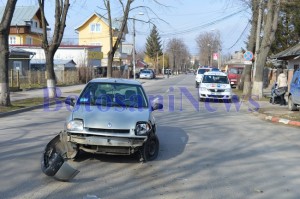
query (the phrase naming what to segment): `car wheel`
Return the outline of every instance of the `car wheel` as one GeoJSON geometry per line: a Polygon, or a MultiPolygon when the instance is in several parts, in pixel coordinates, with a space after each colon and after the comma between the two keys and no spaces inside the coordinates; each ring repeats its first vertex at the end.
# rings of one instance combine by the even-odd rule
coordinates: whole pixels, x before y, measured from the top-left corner
{"type": "Polygon", "coordinates": [[[159,150],[159,141],[157,135],[154,134],[150,135],[146,142],[144,144],[142,148],[142,154],[141,154],[144,161],[151,161],[157,158],[159,150]]]}
{"type": "Polygon", "coordinates": [[[298,110],[297,106],[293,103],[292,99],[292,95],[290,95],[288,99],[288,108],[290,111],[294,111],[298,110]]]}

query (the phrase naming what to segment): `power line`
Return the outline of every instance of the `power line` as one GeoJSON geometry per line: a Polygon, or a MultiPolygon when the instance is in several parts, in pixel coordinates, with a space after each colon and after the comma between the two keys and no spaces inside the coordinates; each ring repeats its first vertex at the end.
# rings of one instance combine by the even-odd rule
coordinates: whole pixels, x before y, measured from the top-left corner
{"type": "Polygon", "coordinates": [[[244,34],[248,27],[250,23],[250,21],[249,21],[244,29],[239,37],[233,45],[229,48],[226,49],[229,50],[235,46],[240,40],[244,34]]]}

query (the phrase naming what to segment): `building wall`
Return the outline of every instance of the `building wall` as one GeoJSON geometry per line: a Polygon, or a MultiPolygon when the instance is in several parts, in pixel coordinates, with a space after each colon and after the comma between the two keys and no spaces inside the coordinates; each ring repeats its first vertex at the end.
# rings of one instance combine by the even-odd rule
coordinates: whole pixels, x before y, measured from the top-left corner
{"type": "MultiPolygon", "coordinates": [[[[101,67],[101,59],[89,59],[88,57],[88,53],[89,51],[94,52],[101,52],[101,47],[95,47],[74,47],[62,48],[62,47],[57,50],[55,54],[54,59],[65,59],[63,60],[73,59],[76,64],[77,67],[84,66],[94,66],[101,67]]],[[[36,55],[32,58],[36,60],[42,59],[45,59],[44,49],[37,47],[23,47],[21,48],[27,51],[36,53],[36,55]]]]}
{"type": "MultiPolygon", "coordinates": [[[[102,46],[103,58],[101,62],[102,67],[103,66],[107,66],[107,55],[110,49],[109,32],[109,28],[107,24],[101,20],[98,16],[94,15],[83,25],[83,26],[78,29],[79,37],[79,45],[90,45],[99,44],[102,46]],[[101,27],[99,32],[91,32],[90,27],[91,23],[92,25],[94,23],[99,23],[101,27]]],[[[113,37],[113,43],[115,43],[117,37],[113,37]]]]}
{"type": "Polygon", "coordinates": [[[296,59],[294,59],[288,60],[288,64],[287,69],[296,69],[298,65],[298,69],[299,68],[300,62],[300,58],[296,59]]]}

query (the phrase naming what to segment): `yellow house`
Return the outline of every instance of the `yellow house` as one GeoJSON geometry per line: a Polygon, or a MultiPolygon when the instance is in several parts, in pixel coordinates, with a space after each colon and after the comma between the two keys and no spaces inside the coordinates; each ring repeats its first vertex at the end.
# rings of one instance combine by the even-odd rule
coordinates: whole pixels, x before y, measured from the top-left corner
{"type": "MultiPolygon", "coordinates": [[[[42,41],[41,37],[42,33],[41,15],[40,11],[39,6],[16,6],[11,23],[10,29],[9,40],[9,44],[14,45],[39,45],[43,42],[42,41]]],[[[0,7],[0,16],[3,16],[4,11],[5,7],[0,7]]],[[[47,25],[48,27],[48,22],[47,25]]]]}
{"type": "MultiPolygon", "coordinates": [[[[103,58],[101,61],[101,66],[106,68],[107,64],[107,55],[110,49],[109,26],[108,20],[103,18],[102,16],[95,12],[95,13],[90,16],[86,21],[75,29],[79,36],[78,37],[78,41],[79,45],[97,45],[102,46],[103,58]]],[[[112,22],[113,38],[113,42],[115,42],[122,23],[121,19],[113,19],[112,22]]],[[[123,58],[121,49],[119,48],[115,55],[115,59],[114,60],[118,62],[123,58]]],[[[125,37],[126,33],[128,33],[127,27],[126,26],[122,39],[120,46],[122,46],[122,42],[125,41],[125,37]]]]}

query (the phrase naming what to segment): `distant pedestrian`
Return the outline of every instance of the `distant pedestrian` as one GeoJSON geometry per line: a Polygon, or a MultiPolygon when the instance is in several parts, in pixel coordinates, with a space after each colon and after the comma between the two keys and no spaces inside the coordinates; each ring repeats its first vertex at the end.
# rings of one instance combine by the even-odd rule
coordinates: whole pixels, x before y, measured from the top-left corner
{"type": "Polygon", "coordinates": [[[287,87],[288,85],[287,81],[287,77],[283,71],[283,69],[278,69],[279,75],[277,81],[278,92],[280,96],[280,106],[281,106],[286,104],[285,99],[284,97],[286,92],[287,92],[287,87]]]}

